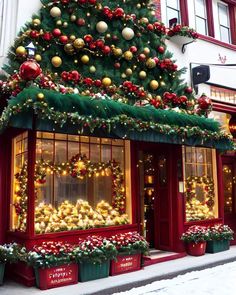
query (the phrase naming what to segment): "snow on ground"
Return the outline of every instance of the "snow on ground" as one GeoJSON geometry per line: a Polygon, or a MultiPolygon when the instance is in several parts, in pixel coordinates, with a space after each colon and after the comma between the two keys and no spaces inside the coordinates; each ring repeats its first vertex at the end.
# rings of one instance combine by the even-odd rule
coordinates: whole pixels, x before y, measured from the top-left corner
{"type": "Polygon", "coordinates": [[[190,272],[184,275],[179,275],[178,277],[171,279],[158,281],[139,288],[134,288],[129,291],[118,293],[112,294],[115,295],[117,294],[122,295],[140,295],[145,294],[152,295],[156,294],[161,295],[229,295],[236,294],[236,262],[232,262],[227,264],[226,264],[207,269],[200,271],[196,271],[190,272]]]}

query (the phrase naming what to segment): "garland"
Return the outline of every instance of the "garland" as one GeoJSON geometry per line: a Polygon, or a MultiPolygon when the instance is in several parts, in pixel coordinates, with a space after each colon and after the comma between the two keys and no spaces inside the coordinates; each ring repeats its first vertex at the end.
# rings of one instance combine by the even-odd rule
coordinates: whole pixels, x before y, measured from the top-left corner
{"type": "Polygon", "coordinates": [[[190,176],[192,177],[188,177],[186,181],[186,196],[187,202],[191,202],[192,199],[197,197],[196,192],[196,184],[202,186],[203,189],[205,194],[205,199],[202,203],[202,205],[205,205],[206,204],[209,209],[212,209],[213,208],[215,203],[214,198],[214,182],[212,178],[204,176],[201,177],[197,176],[190,176]]]}
{"type": "Polygon", "coordinates": [[[146,121],[131,117],[124,114],[120,114],[109,118],[103,118],[81,115],[76,112],[71,113],[55,111],[53,107],[49,108],[47,101],[34,101],[31,99],[26,100],[28,101],[11,106],[10,105],[4,110],[0,119],[0,131],[4,129],[8,124],[12,116],[22,113],[26,111],[34,110],[34,112],[40,119],[52,121],[56,125],[61,128],[67,123],[77,126],[79,134],[83,134],[85,129],[89,129],[91,133],[96,128],[101,128],[107,130],[109,134],[112,129],[122,125],[127,130],[132,131],[143,132],[151,130],[162,135],[173,136],[178,135],[184,143],[186,139],[194,137],[201,139],[202,143],[213,140],[216,144],[221,142],[219,141],[225,141],[224,144],[227,145],[227,149],[233,148],[233,144],[230,135],[222,131],[213,131],[194,126],[193,127],[187,126],[186,127],[174,125],[163,124],[150,120],[146,121]]]}
{"type": "MultiPolygon", "coordinates": [[[[42,184],[46,182],[46,178],[47,174],[52,172],[59,176],[67,175],[68,174],[72,177],[82,179],[86,176],[90,177],[102,175],[103,176],[108,175],[112,176],[112,201],[113,208],[121,214],[125,214],[125,195],[124,180],[123,173],[118,163],[114,161],[95,163],[90,162],[85,155],[78,154],[73,156],[70,161],[66,163],[56,164],[49,161],[42,160],[36,161],[35,170],[35,174],[34,178],[35,182],[42,184]]],[[[25,162],[20,172],[15,175],[15,177],[19,185],[15,192],[17,196],[17,200],[14,204],[16,212],[19,218],[19,222],[17,228],[21,231],[25,231],[25,223],[27,215],[27,162],[25,162]]],[[[35,195],[37,198],[37,189],[35,189],[35,195]]]]}

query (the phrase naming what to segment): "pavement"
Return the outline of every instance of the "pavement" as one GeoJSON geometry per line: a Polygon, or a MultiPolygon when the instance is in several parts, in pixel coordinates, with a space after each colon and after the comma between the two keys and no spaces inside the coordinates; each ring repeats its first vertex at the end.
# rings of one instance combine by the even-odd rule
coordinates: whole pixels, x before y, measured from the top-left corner
{"type": "Polygon", "coordinates": [[[234,261],[236,261],[236,246],[231,246],[230,250],[213,254],[207,254],[198,257],[188,256],[174,260],[160,263],[145,267],[145,268],[139,271],[129,273],[115,276],[111,276],[107,278],[101,279],[53,289],[42,291],[34,287],[26,287],[18,284],[12,281],[6,281],[2,287],[0,287],[0,295],[33,295],[37,294],[50,295],[87,295],[91,294],[98,295],[107,295],[128,290],[132,288],[142,286],[157,281],[165,279],[170,279],[182,274],[193,271],[201,270],[234,261]]]}

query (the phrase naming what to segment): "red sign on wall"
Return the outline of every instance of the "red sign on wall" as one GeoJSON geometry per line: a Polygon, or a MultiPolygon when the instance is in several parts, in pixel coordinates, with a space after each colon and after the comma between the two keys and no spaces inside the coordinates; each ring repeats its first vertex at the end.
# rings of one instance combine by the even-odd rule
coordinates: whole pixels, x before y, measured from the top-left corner
{"type": "Polygon", "coordinates": [[[69,265],[63,265],[61,266],[44,269],[39,269],[38,272],[39,276],[39,280],[38,284],[40,289],[47,289],[77,283],[78,281],[78,268],[77,264],[71,264],[69,265]]]}
{"type": "Polygon", "coordinates": [[[117,261],[112,261],[111,264],[111,275],[115,275],[128,272],[139,270],[141,269],[141,254],[134,254],[132,255],[125,255],[119,256],[117,257],[117,261]]]}

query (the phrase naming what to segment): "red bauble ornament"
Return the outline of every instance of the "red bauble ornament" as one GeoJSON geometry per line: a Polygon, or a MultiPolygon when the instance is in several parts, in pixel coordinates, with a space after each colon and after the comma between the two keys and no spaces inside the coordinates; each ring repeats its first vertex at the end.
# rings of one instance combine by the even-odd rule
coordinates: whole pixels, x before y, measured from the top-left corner
{"type": "Polygon", "coordinates": [[[102,50],[103,53],[107,55],[111,52],[111,50],[109,46],[104,46],[102,50]]]}
{"type": "Polygon", "coordinates": [[[188,99],[187,98],[185,95],[183,95],[179,97],[180,103],[186,103],[188,99]]]}
{"type": "Polygon", "coordinates": [[[159,46],[157,49],[159,53],[163,54],[165,52],[165,48],[163,46],[159,46]]]}
{"type": "Polygon", "coordinates": [[[90,35],[86,35],[85,34],[84,39],[86,43],[90,43],[93,39],[94,38],[90,35]]]}
{"type": "Polygon", "coordinates": [[[157,57],[154,57],[153,60],[154,60],[157,65],[159,61],[159,59],[157,57]]]}
{"type": "Polygon", "coordinates": [[[138,57],[139,60],[144,62],[146,59],[146,55],[144,54],[140,54],[138,57]]]}
{"type": "Polygon", "coordinates": [[[81,18],[79,18],[78,20],[77,18],[76,24],[79,26],[84,26],[85,24],[85,19],[81,18]]]}
{"type": "Polygon", "coordinates": [[[119,40],[118,36],[117,35],[113,35],[112,38],[113,41],[115,42],[119,40]]]}
{"type": "Polygon", "coordinates": [[[32,30],[30,33],[30,37],[34,39],[39,37],[39,32],[35,30],[32,30]]]}
{"type": "Polygon", "coordinates": [[[119,7],[118,9],[117,7],[113,13],[114,16],[117,17],[123,17],[124,13],[124,10],[123,9],[119,7]]]}
{"type": "Polygon", "coordinates": [[[96,42],[96,46],[100,49],[102,49],[104,46],[104,41],[102,40],[97,40],[96,42]]]}
{"type": "Polygon", "coordinates": [[[94,84],[96,87],[100,87],[102,84],[101,80],[96,80],[95,79],[94,84]]]}
{"type": "Polygon", "coordinates": [[[57,28],[55,28],[52,32],[52,33],[54,37],[59,37],[61,34],[61,30],[57,28]]]}
{"type": "Polygon", "coordinates": [[[37,78],[41,73],[41,69],[39,64],[36,61],[32,60],[27,60],[29,61],[25,61],[20,67],[19,72],[20,77],[24,80],[33,80],[37,78]]]}
{"type": "Polygon", "coordinates": [[[79,0],[78,2],[81,4],[85,4],[86,2],[86,0],[79,0]]]}
{"type": "Polygon", "coordinates": [[[115,68],[118,69],[119,69],[121,65],[120,64],[119,62],[116,62],[114,65],[115,68]]]}
{"type": "Polygon", "coordinates": [[[194,90],[190,87],[186,87],[188,88],[185,88],[185,93],[191,94],[193,91],[194,90]]]}
{"type": "Polygon", "coordinates": [[[78,82],[81,76],[78,71],[74,70],[70,72],[72,77],[72,81],[73,80],[76,82],[78,82]]]}
{"type": "Polygon", "coordinates": [[[97,1],[95,0],[88,0],[89,4],[93,4],[92,5],[96,4],[97,1]]]}
{"type": "Polygon", "coordinates": [[[137,47],[135,46],[131,46],[129,50],[133,53],[136,53],[137,51],[137,47]]]}
{"type": "Polygon", "coordinates": [[[50,32],[45,32],[47,33],[44,33],[42,37],[43,37],[44,40],[49,41],[51,40],[53,36],[52,35],[50,32]]]}
{"type": "Polygon", "coordinates": [[[89,78],[84,78],[83,83],[86,85],[91,86],[93,84],[93,80],[92,79],[88,77],[89,78]]]}
{"type": "Polygon", "coordinates": [[[147,27],[148,30],[153,31],[154,30],[154,26],[152,24],[148,24],[147,27]]]}
{"type": "Polygon", "coordinates": [[[92,50],[95,50],[97,46],[96,43],[97,42],[92,42],[89,44],[89,48],[92,50]]]}
{"type": "Polygon", "coordinates": [[[59,37],[59,41],[64,44],[66,44],[68,41],[68,37],[65,35],[63,35],[59,37]]]}
{"type": "Polygon", "coordinates": [[[202,95],[198,100],[198,102],[200,109],[205,110],[206,110],[211,106],[212,102],[210,98],[205,95],[202,95]]]}

